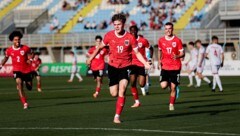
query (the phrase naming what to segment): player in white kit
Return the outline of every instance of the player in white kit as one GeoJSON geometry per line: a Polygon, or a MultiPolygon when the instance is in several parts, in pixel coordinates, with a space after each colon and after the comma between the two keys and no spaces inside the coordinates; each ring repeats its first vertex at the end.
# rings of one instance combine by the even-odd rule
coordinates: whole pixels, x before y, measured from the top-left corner
{"type": "Polygon", "coordinates": [[[187,64],[187,69],[189,80],[189,84],[187,86],[189,87],[193,86],[193,79],[194,71],[196,70],[197,66],[198,51],[197,50],[194,46],[194,42],[189,42],[188,45],[188,47],[190,51],[190,59],[187,61],[186,66],[187,64]]]}
{"type": "Polygon", "coordinates": [[[223,90],[220,78],[218,72],[220,67],[223,67],[224,61],[224,53],[222,48],[221,45],[218,44],[218,38],[217,36],[213,36],[212,39],[212,44],[208,45],[208,46],[206,50],[206,57],[209,57],[211,66],[211,68],[213,76],[213,83],[212,90],[214,93],[216,88],[216,84],[218,85],[220,93],[221,92],[223,92],[223,90]]]}
{"type": "Polygon", "coordinates": [[[211,81],[206,77],[202,75],[204,69],[205,63],[205,49],[202,45],[201,41],[199,40],[197,40],[196,39],[195,44],[198,49],[198,54],[197,67],[196,76],[195,76],[197,84],[195,87],[200,87],[201,85],[201,81],[202,79],[207,82],[210,87],[211,87],[211,81]]]}
{"type": "Polygon", "coordinates": [[[73,51],[70,52],[71,57],[72,69],[70,79],[69,78],[68,82],[72,82],[75,75],[76,75],[79,80],[80,83],[82,80],[83,80],[79,73],[78,72],[77,61],[77,57],[73,51]]]}

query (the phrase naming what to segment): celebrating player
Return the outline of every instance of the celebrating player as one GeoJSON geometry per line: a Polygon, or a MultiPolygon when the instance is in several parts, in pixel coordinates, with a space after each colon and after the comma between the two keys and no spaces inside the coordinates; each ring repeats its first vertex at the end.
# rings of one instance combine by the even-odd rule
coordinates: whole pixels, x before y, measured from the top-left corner
{"type": "Polygon", "coordinates": [[[176,97],[176,88],[179,84],[180,78],[181,62],[181,58],[183,58],[185,54],[182,46],[182,42],[177,36],[173,35],[173,24],[169,22],[167,23],[166,23],[164,27],[165,29],[165,36],[160,38],[159,37],[158,46],[159,50],[158,51],[158,66],[160,70],[161,68],[160,80],[160,84],[161,88],[165,89],[166,88],[169,86],[171,91],[170,96],[170,100],[169,109],[170,111],[174,110],[174,105],[176,97]]]}
{"type": "Polygon", "coordinates": [[[79,73],[78,72],[77,61],[77,57],[73,51],[71,51],[70,54],[72,58],[71,57],[72,61],[72,69],[70,79],[69,78],[68,82],[73,82],[74,76],[76,75],[79,80],[79,82],[83,81],[83,80],[79,73]]]}
{"type": "Polygon", "coordinates": [[[209,57],[211,66],[211,68],[213,76],[213,82],[212,91],[215,92],[216,84],[217,84],[220,90],[218,91],[223,92],[223,90],[220,78],[218,72],[220,67],[223,67],[224,61],[224,53],[222,48],[221,45],[218,44],[218,38],[217,36],[213,36],[212,39],[212,44],[208,45],[207,49],[206,50],[206,56],[209,57]]]}
{"type": "Polygon", "coordinates": [[[26,95],[23,89],[23,84],[24,80],[27,88],[27,89],[31,90],[32,88],[32,79],[31,74],[28,73],[32,70],[30,70],[30,60],[27,58],[30,56],[27,56],[31,53],[31,49],[28,46],[24,45],[21,44],[21,39],[23,36],[21,32],[19,31],[13,31],[9,36],[9,40],[13,42],[13,45],[10,47],[8,47],[5,53],[5,56],[1,63],[0,68],[1,69],[5,64],[9,58],[10,56],[12,60],[13,72],[13,74],[16,82],[18,93],[18,94],[23,105],[23,109],[27,109],[28,107],[28,105],[26,95]]]}
{"type": "MultiPolygon", "coordinates": [[[[99,51],[99,52],[91,62],[90,67],[91,71],[92,70],[94,78],[97,84],[96,85],[95,93],[93,95],[94,98],[97,98],[100,92],[101,88],[102,81],[103,77],[103,72],[105,65],[104,58],[106,54],[107,56],[107,52],[108,53],[106,48],[104,48],[99,51]]],[[[103,38],[99,35],[98,34],[95,38],[95,46],[92,47],[88,50],[87,57],[90,57],[92,53],[96,50],[97,47],[101,45],[102,39],[103,38]]]]}
{"type": "MultiPolygon", "coordinates": [[[[130,106],[133,108],[139,107],[140,105],[140,104],[137,87],[137,78],[143,94],[144,95],[146,95],[145,89],[144,89],[146,81],[146,71],[144,67],[144,64],[139,61],[136,55],[133,50],[132,57],[132,63],[130,75],[131,90],[133,97],[135,101],[134,105],[130,106]]],[[[148,49],[150,48],[148,40],[143,37],[138,35],[138,27],[135,25],[134,25],[129,28],[131,34],[134,36],[138,43],[138,50],[142,55],[147,62],[146,54],[145,56],[145,51],[146,47],[148,49]]]]}
{"type": "Polygon", "coordinates": [[[187,69],[189,80],[189,84],[187,86],[189,87],[193,86],[193,79],[194,71],[196,70],[197,66],[198,51],[197,50],[194,46],[194,42],[189,42],[188,45],[188,47],[190,51],[190,59],[187,61],[186,66],[187,64],[187,69]]]}
{"type": "Polygon", "coordinates": [[[117,98],[116,107],[116,114],[115,114],[113,122],[116,123],[121,123],[120,119],[120,115],[123,109],[123,107],[125,103],[125,94],[129,79],[130,66],[132,61],[132,50],[134,50],[134,52],[139,60],[144,64],[145,68],[149,69],[150,67],[149,63],[145,60],[138,50],[137,43],[136,39],[129,33],[124,30],[124,26],[126,21],[126,17],[122,14],[115,14],[112,18],[113,25],[115,30],[107,32],[105,36],[101,45],[98,47],[96,49],[87,61],[88,66],[89,65],[93,59],[102,48],[106,46],[109,46],[109,61],[108,70],[109,86],[110,92],[113,97],[119,97],[117,98]]]}
{"type": "Polygon", "coordinates": [[[195,43],[195,44],[198,49],[198,53],[197,68],[196,75],[197,75],[196,79],[197,83],[196,87],[200,87],[201,85],[201,81],[202,79],[208,83],[210,87],[211,85],[211,81],[206,77],[202,75],[203,69],[204,71],[205,61],[205,49],[202,45],[201,41],[200,40],[196,40],[195,43]]]}
{"type": "Polygon", "coordinates": [[[40,53],[36,52],[36,54],[35,52],[32,60],[32,66],[31,64],[32,69],[32,73],[33,77],[36,77],[37,81],[37,90],[38,92],[42,92],[41,85],[41,79],[39,71],[39,69],[42,63],[41,59],[39,57],[40,53]]]}

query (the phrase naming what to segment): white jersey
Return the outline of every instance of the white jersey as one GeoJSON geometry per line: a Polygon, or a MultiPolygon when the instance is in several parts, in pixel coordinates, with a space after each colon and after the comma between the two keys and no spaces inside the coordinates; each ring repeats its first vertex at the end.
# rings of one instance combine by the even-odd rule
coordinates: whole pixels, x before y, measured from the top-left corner
{"type": "Polygon", "coordinates": [[[197,65],[198,56],[198,52],[196,48],[194,48],[190,51],[191,59],[189,63],[194,64],[192,65],[197,65]]]}
{"type": "Polygon", "coordinates": [[[77,63],[77,56],[75,55],[72,57],[71,64],[72,62],[72,66],[75,66],[77,63]]]}
{"type": "Polygon", "coordinates": [[[221,55],[223,52],[223,51],[222,47],[218,44],[212,44],[208,45],[208,46],[206,50],[206,54],[207,53],[211,63],[211,65],[220,65],[222,61],[221,59],[221,55]]]}
{"type": "Polygon", "coordinates": [[[199,63],[197,63],[199,67],[200,64],[202,67],[205,65],[205,48],[202,46],[201,46],[198,51],[198,58],[197,62],[199,63]]]}

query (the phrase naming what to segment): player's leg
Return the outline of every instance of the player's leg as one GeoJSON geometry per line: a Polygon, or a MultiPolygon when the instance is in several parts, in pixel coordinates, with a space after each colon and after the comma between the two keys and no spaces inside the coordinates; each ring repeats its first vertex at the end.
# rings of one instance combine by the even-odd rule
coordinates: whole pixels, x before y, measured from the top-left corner
{"type": "Polygon", "coordinates": [[[198,68],[195,76],[196,82],[197,83],[195,87],[200,87],[201,85],[202,74],[198,71],[198,68]]]}
{"type": "Polygon", "coordinates": [[[160,85],[162,89],[166,89],[169,85],[169,76],[167,75],[167,71],[165,70],[161,70],[159,81],[160,85]]]}
{"type": "Polygon", "coordinates": [[[220,66],[221,65],[217,65],[216,67],[215,65],[215,69],[214,76],[215,80],[219,88],[219,91],[222,92],[223,92],[223,89],[220,77],[218,73],[220,66]]]}
{"type": "Polygon", "coordinates": [[[170,95],[169,108],[170,111],[174,110],[174,106],[176,98],[176,89],[177,87],[180,83],[180,70],[173,70],[175,71],[170,71],[169,76],[170,76],[171,84],[171,91],[170,95]]]}
{"type": "Polygon", "coordinates": [[[23,77],[22,73],[18,72],[15,73],[14,71],[14,76],[17,86],[18,90],[17,88],[18,92],[18,94],[20,98],[20,100],[22,104],[24,109],[27,109],[28,107],[28,105],[25,93],[23,90],[23,83],[22,79],[23,77]]]}
{"type": "Polygon", "coordinates": [[[93,95],[94,98],[97,98],[101,90],[102,81],[103,71],[101,70],[97,70],[99,71],[93,71],[94,77],[96,80],[96,86],[95,93],[93,95]]]}
{"type": "Polygon", "coordinates": [[[32,90],[32,81],[33,77],[32,79],[32,73],[30,72],[31,73],[23,74],[25,84],[27,89],[30,91],[32,90]]]}
{"type": "Polygon", "coordinates": [[[83,79],[79,73],[77,71],[75,75],[76,75],[76,76],[79,80],[80,83],[81,81],[82,83],[83,79]]]}
{"type": "MultiPolygon", "coordinates": [[[[144,89],[146,93],[147,96],[149,93],[150,80],[149,73],[148,72],[150,71],[146,70],[146,77],[145,75],[146,83],[144,89]]],[[[142,89],[142,88],[141,87],[141,89],[142,89]]]]}
{"type": "Polygon", "coordinates": [[[37,88],[38,92],[42,92],[41,83],[41,76],[39,75],[36,76],[37,82],[37,88]]]}
{"type": "Polygon", "coordinates": [[[135,74],[133,68],[131,71],[130,77],[131,91],[131,92],[133,96],[133,98],[135,102],[131,107],[133,108],[138,107],[140,106],[139,95],[138,96],[137,84],[136,86],[137,82],[137,75],[135,74]]]}
{"type": "Polygon", "coordinates": [[[72,72],[70,76],[70,80],[69,78],[68,82],[73,82],[74,76],[75,73],[72,72]]]}

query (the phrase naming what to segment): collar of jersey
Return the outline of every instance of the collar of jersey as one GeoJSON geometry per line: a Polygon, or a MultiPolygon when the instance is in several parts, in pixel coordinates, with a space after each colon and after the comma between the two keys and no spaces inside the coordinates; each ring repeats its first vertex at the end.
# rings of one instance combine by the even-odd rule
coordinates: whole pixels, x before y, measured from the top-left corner
{"type": "Polygon", "coordinates": [[[12,45],[13,50],[19,50],[22,45],[21,45],[17,48],[14,47],[14,45],[12,45]]]}
{"type": "Polygon", "coordinates": [[[121,36],[118,36],[116,33],[116,31],[114,31],[115,36],[119,38],[121,38],[125,36],[126,35],[126,31],[124,29],[125,33],[121,36]]]}
{"type": "Polygon", "coordinates": [[[168,41],[173,40],[175,36],[171,36],[173,37],[169,39],[165,36],[165,39],[168,41]]]}

